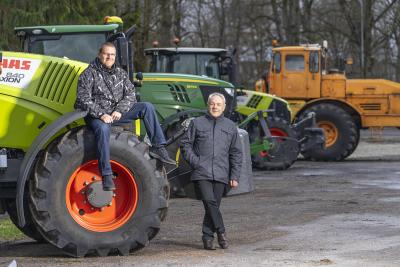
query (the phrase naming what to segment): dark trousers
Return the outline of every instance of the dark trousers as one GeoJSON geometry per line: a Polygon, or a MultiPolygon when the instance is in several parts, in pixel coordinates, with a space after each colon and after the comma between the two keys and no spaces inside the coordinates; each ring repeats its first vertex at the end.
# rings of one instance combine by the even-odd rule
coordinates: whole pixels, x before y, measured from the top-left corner
{"type": "Polygon", "coordinates": [[[122,115],[121,119],[112,124],[105,123],[100,119],[94,118],[89,116],[85,117],[85,122],[93,131],[95,135],[96,145],[96,149],[99,165],[99,170],[102,176],[108,175],[112,175],[112,171],[110,163],[110,149],[109,145],[110,135],[110,129],[112,125],[125,123],[129,123],[139,118],[143,120],[148,135],[152,145],[157,146],[165,145],[166,141],[164,135],[156,115],[154,107],[151,103],[144,102],[134,103],[132,108],[126,113],[122,115]]]}
{"type": "Polygon", "coordinates": [[[196,190],[197,190],[203,203],[205,211],[203,222],[202,231],[203,235],[203,239],[208,240],[214,238],[214,233],[224,233],[225,231],[222,215],[219,209],[221,201],[226,185],[220,182],[209,180],[201,180],[199,181],[195,181],[196,190]]]}

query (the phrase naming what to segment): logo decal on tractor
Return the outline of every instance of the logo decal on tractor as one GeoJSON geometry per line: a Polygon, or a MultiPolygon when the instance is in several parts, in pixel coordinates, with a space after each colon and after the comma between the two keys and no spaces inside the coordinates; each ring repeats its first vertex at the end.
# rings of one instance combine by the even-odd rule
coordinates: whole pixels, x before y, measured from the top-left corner
{"type": "Polygon", "coordinates": [[[29,85],[33,77],[41,62],[41,60],[30,59],[20,58],[4,57],[0,64],[4,72],[0,76],[0,84],[6,85],[19,88],[24,89],[29,85]]]}

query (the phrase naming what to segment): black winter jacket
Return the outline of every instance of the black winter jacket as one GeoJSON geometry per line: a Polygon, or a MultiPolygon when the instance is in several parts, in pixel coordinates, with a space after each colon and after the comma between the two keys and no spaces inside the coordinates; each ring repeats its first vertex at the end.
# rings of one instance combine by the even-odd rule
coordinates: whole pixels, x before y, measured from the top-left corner
{"type": "Polygon", "coordinates": [[[130,110],[136,101],[136,95],[134,86],[130,81],[126,72],[122,69],[114,65],[111,69],[106,68],[100,61],[97,57],[81,75],[78,81],[77,97],[74,108],[88,111],[88,115],[95,118],[99,118],[104,114],[110,115],[114,110],[122,114],[123,114],[130,110]]]}
{"type": "Polygon", "coordinates": [[[191,176],[191,181],[202,180],[213,180],[228,184],[229,180],[234,180],[239,181],[242,161],[242,154],[238,132],[236,125],[230,120],[222,116],[217,118],[212,117],[210,114],[207,114],[192,120],[187,131],[181,140],[181,151],[184,158],[191,166],[193,169],[191,176]]]}

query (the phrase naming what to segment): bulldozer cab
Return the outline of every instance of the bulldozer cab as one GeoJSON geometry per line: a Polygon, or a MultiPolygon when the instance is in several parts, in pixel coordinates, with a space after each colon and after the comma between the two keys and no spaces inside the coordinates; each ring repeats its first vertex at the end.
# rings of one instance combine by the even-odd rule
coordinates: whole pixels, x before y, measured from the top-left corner
{"type": "Polygon", "coordinates": [[[274,48],[273,55],[268,77],[270,92],[285,98],[307,98],[314,98],[319,97],[320,93],[321,77],[322,73],[321,68],[321,47],[317,45],[303,45],[305,46],[289,47],[284,47],[274,48]]]}

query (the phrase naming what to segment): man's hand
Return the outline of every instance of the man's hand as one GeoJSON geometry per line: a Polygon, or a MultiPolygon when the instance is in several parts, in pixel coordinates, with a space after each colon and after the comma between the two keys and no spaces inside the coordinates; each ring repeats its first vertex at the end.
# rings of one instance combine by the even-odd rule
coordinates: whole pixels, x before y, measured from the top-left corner
{"type": "Polygon", "coordinates": [[[107,114],[103,114],[100,118],[103,122],[108,123],[113,123],[113,117],[107,114]]]}
{"type": "Polygon", "coordinates": [[[112,119],[115,121],[119,120],[121,118],[122,114],[116,111],[113,111],[111,115],[112,119]]]}
{"type": "Polygon", "coordinates": [[[230,186],[233,188],[237,187],[239,183],[235,180],[230,180],[230,186]]]}

